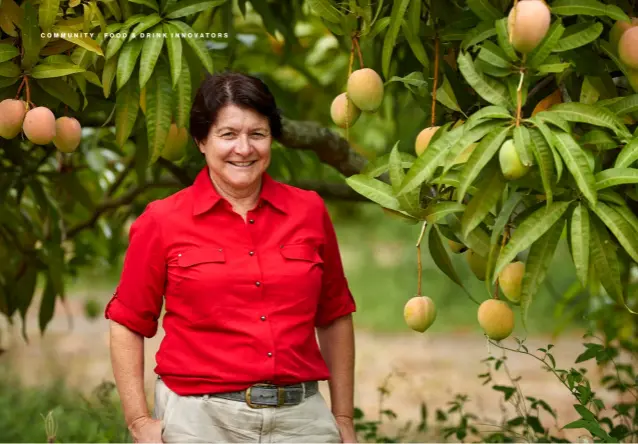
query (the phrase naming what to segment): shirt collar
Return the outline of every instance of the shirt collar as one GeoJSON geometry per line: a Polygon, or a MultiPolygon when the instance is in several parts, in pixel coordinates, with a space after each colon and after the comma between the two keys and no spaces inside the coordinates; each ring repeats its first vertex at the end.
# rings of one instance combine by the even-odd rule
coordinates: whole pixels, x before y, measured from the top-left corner
{"type": "MultiPolygon", "coordinates": [[[[219,202],[225,200],[216,190],[210,179],[208,167],[206,165],[198,174],[193,184],[194,197],[193,214],[196,216],[205,212],[211,209],[219,202]]],[[[266,171],[262,175],[262,188],[260,194],[259,205],[263,201],[268,203],[278,210],[284,213],[288,213],[288,208],[279,183],[272,178],[266,171]]]]}

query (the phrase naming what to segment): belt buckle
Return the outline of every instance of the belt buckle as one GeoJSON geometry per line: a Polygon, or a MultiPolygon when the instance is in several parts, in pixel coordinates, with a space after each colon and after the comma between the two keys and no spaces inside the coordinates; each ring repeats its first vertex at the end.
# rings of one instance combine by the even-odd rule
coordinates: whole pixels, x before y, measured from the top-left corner
{"type": "Polygon", "coordinates": [[[277,392],[277,402],[276,406],[264,404],[256,404],[252,403],[251,396],[251,389],[254,387],[274,387],[270,384],[263,384],[259,383],[247,388],[245,396],[245,400],[248,406],[255,409],[263,408],[276,407],[280,407],[284,405],[285,401],[285,394],[284,387],[276,386],[277,392]]]}

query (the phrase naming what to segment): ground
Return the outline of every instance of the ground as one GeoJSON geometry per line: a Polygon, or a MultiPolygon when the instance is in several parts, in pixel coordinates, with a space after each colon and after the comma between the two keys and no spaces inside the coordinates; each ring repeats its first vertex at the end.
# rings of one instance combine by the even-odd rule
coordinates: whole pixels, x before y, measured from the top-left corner
{"type": "MultiPolygon", "coordinates": [[[[474,333],[463,332],[447,334],[421,334],[409,331],[398,334],[381,334],[357,329],[356,340],[356,386],[355,403],[372,419],[377,418],[379,409],[379,387],[385,384],[390,393],[382,406],[395,412],[401,424],[409,420],[418,421],[421,403],[426,402],[430,424],[437,408],[445,409],[456,394],[467,394],[469,398],[467,409],[486,419],[496,420],[502,416],[502,399],[490,388],[496,381],[485,386],[477,376],[487,370],[481,361],[491,355],[501,357],[501,350],[487,344],[484,338],[474,333]]],[[[62,374],[71,386],[88,391],[104,381],[113,381],[109,358],[108,321],[101,316],[92,321],[84,318],[79,302],[71,302],[68,307],[72,316],[72,327],[62,306],[56,307],[56,315],[43,338],[38,335],[36,312],[29,315],[30,344],[26,344],[20,337],[19,323],[9,335],[5,334],[1,341],[7,350],[0,358],[0,365],[9,366],[19,372],[25,384],[43,384],[62,374]]],[[[513,377],[522,376],[520,385],[525,395],[544,399],[557,410],[560,425],[578,418],[572,406],[574,400],[567,389],[550,373],[542,369],[541,364],[529,356],[509,352],[509,370],[513,377]]],[[[537,337],[526,340],[530,351],[546,345],[551,342],[555,344],[555,355],[558,367],[569,367],[582,349],[580,336],[575,333],[553,340],[548,337],[537,337]]],[[[150,395],[153,381],[154,354],[162,337],[161,330],[156,337],[146,342],[146,382],[150,395]]],[[[586,432],[574,429],[567,437],[575,439],[586,432]]],[[[502,370],[497,376],[499,384],[509,384],[502,370]]],[[[322,392],[329,399],[327,384],[323,383],[322,392]]],[[[508,347],[517,347],[514,341],[506,341],[508,347]]],[[[396,428],[389,424],[385,430],[392,431],[396,428]]],[[[4,324],[2,330],[6,332],[8,327],[4,324]]]]}

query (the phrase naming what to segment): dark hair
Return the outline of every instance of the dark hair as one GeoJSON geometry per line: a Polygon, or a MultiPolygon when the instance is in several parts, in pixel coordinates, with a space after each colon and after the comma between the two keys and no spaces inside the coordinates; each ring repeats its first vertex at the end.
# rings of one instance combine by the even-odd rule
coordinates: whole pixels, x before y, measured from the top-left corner
{"type": "Polygon", "coordinates": [[[274,97],[265,83],[257,77],[235,72],[228,72],[208,74],[205,79],[199,87],[194,99],[190,115],[190,133],[197,144],[207,137],[220,109],[224,106],[232,104],[245,108],[250,108],[268,118],[272,136],[276,139],[280,137],[282,130],[281,116],[276,104],[274,97]]]}

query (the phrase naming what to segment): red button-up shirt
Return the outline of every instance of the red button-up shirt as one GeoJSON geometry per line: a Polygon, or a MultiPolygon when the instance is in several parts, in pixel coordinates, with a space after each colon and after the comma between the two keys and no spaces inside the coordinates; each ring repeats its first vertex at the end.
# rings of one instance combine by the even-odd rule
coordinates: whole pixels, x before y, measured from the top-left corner
{"type": "Polygon", "coordinates": [[[156,335],[161,309],[165,303],[163,322],[165,333],[157,353],[155,371],[172,390],[182,395],[241,390],[255,383],[267,381],[277,384],[291,384],[304,381],[329,379],[330,373],[322,357],[315,335],[315,327],[325,326],[337,318],[355,312],[355,303],[345,278],[334,228],[324,202],[318,194],[277,182],[265,172],[259,202],[255,209],[249,212],[246,223],[215,190],[204,167],[192,185],[164,199],[152,202],[131,226],[128,247],[119,284],[105,311],[105,316],[148,338],[156,335]]]}

